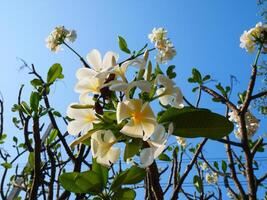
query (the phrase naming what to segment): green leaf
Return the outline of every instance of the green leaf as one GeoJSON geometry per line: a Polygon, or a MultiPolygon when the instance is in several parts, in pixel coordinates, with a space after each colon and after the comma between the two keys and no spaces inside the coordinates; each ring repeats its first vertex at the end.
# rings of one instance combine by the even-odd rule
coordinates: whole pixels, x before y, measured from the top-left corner
{"type": "Polygon", "coordinates": [[[219,170],[219,166],[217,161],[214,162],[214,167],[218,170],[219,170]]]}
{"type": "Polygon", "coordinates": [[[159,155],[158,158],[159,160],[166,161],[171,161],[171,158],[166,154],[163,153],[159,155]]]}
{"type": "Polygon", "coordinates": [[[48,145],[52,143],[52,140],[53,142],[56,137],[57,137],[58,133],[57,129],[52,129],[49,136],[46,141],[46,145],[48,145]]]}
{"type": "Polygon", "coordinates": [[[30,108],[26,102],[22,101],[20,105],[21,111],[30,116],[32,112],[30,108]]]}
{"type": "Polygon", "coordinates": [[[119,48],[124,52],[130,54],[131,52],[128,48],[126,40],[122,37],[120,36],[118,36],[118,38],[119,48]]]}
{"type": "Polygon", "coordinates": [[[227,171],[227,163],[223,160],[222,159],[221,167],[224,173],[227,171]]]}
{"type": "Polygon", "coordinates": [[[210,75],[206,75],[203,79],[203,82],[208,80],[212,77],[210,75]]]}
{"type": "Polygon", "coordinates": [[[175,78],[176,77],[176,73],[174,72],[175,66],[176,65],[170,65],[167,70],[166,72],[168,77],[171,79],[175,78]]]}
{"type": "Polygon", "coordinates": [[[199,193],[201,192],[203,187],[201,178],[199,176],[195,175],[193,178],[193,182],[195,187],[199,193]]]}
{"type": "Polygon", "coordinates": [[[136,184],[144,180],[144,178],[146,174],[146,170],[142,168],[140,168],[136,166],[132,166],[132,167],[118,174],[114,179],[111,185],[111,190],[115,191],[119,189],[122,186],[120,185],[136,184]]]}
{"type": "Polygon", "coordinates": [[[233,123],[223,116],[212,112],[206,109],[199,109],[188,107],[182,109],[172,108],[174,107],[168,109],[163,113],[159,119],[159,123],[173,123],[174,127],[173,135],[188,138],[204,137],[214,139],[219,139],[231,133],[234,127],[233,123]]]}
{"type": "Polygon", "coordinates": [[[34,152],[30,152],[28,158],[28,163],[30,168],[33,169],[34,169],[35,163],[35,157],[34,152]]]}
{"type": "Polygon", "coordinates": [[[42,81],[38,79],[34,79],[32,80],[31,81],[31,85],[35,88],[39,87],[37,86],[42,86],[42,81]]]}
{"type": "Polygon", "coordinates": [[[84,172],[80,172],[82,173],[76,172],[63,173],[59,178],[59,181],[63,188],[71,192],[78,193],[88,193],[93,195],[101,193],[103,188],[100,186],[102,185],[98,175],[96,172],[92,171],[88,171],[84,172]]]}
{"type": "Polygon", "coordinates": [[[194,81],[200,84],[202,83],[202,77],[200,72],[195,68],[192,69],[192,74],[194,81]]]}
{"type": "Polygon", "coordinates": [[[112,199],[117,200],[134,200],[136,196],[136,192],[132,189],[128,188],[122,188],[113,195],[112,199]]]}
{"type": "Polygon", "coordinates": [[[101,186],[102,190],[106,187],[108,180],[108,170],[109,172],[108,168],[99,164],[94,160],[93,159],[92,171],[98,174],[99,179],[101,182],[101,186]]]}
{"type": "Polygon", "coordinates": [[[2,166],[7,169],[8,169],[12,168],[12,164],[7,162],[3,163],[1,163],[1,167],[2,166]]]}
{"type": "Polygon", "coordinates": [[[47,76],[47,83],[50,84],[51,84],[58,79],[63,79],[64,77],[63,73],[62,75],[62,70],[63,70],[61,65],[58,63],[56,63],[52,65],[49,70],[47,76]]]}
{"type": "Polygon", "coordinates": [[[30,104],[31,108],[34,112],[38,112],[39,104],[41,98],[40,97],[39,93],[35,92],[32,92],[30,98],[30,104]]]}
{"type": "Polygon", "coordinates": [[[142,140],[140,139],[133,138],[133,139],[127,142],[126,143],[124,154],[124,161],[128,160],[127,159],[132,157],[138,153],[142,145],[142,140]]]}

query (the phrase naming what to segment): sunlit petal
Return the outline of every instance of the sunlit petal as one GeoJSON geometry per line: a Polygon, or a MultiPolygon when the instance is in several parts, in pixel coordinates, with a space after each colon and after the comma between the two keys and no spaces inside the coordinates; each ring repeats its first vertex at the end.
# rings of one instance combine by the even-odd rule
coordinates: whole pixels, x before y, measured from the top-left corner
{"type": "Polygon", "coordinates": [[[100,71],[100,69],[102,65],[102,60],[100,52],[96,49],[94,49],[86,56],[88,57],[86,57],[89,64],[91,68],[95,70],[96,71],[100,71]]]}

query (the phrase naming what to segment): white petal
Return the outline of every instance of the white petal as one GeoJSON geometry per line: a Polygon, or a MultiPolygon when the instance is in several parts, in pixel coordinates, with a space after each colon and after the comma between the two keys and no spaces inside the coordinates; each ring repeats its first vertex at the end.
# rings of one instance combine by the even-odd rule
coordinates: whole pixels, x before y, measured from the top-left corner
{"type": "Polygon", "coordinates": [[[87,60],[90,66],[91,67],[96,71],[100,71],[100,70],[102,66],[102,60],[101,55],[99,51],[95,49],[93,49],[87,56],[87,60]]]}
{"type": "Polygon", "coordinates": [[[112,67],[113,67],[113,64],[112,62],[113,56],[117,62],[118,58],[118,54],[117,54],[114,52],[108,51],[105,55],[103,59],[103,62],[102,67],[105,69],[112,67]]]}
{"type": "Polygon", "coordinates": [[[145,168],[149,166],[153,163],[154,159],[153,151],[152,148],[144,148],[146,149],[142,149],[140,153],[140,164],[139,166],[143,168],[145,168]]]}
{"type": "Polygon", "coordinates": [[[157,124],[155,120],[147,119],[146,119],[141,122],[142,126],[142,128],[144,132],[143,140],[145,141],[152,135],[155,130],[157,124]]]}
{"type": "Polygon", "coordinates": [[[110,151],[109,151],[107,156],[109,161],[112,163],[115,163],[119,158],[120,153],[120,149],[115,147],[111,147],[110,151]]]}
{"type": "Polygon", "coordinates": [[[117,140],[116,139],[116,138],[112,132],[113,131],[108,130],[106,132],[105,130],[104,139],[103,137],[103,142],[107,143],[111,143],[117,140]]]}
{"type": "Polygon", "coordinates": [[[82,94],[79,96],[79,100],[81,104],[90,105],[94,105],[95,103],[95,101],[94,101],[92,96],[88,96],[87,94],[82,94]]]}
{"type": "Polygon", "coordinates": [[[114,82],[109,88],[110,90],[115,91],[126,91],[128,88],[129,84],[126,83],[121,81],[117,81],[116,83],[114,82]]]}
{"type": "Polygon", "coordinates": [[[174,100],[174,96],[169,95],[165,95],[161,97],[159,97],[159,99],[160,103],[165,106],[171,104],[172,104],[172,103],[174,100]]]}
{"type": "Polygon", "coordinates": [[[168,136],[168,135],[165,130],[164,126],[160,124],[158,124],[155,130],[150,139],[151,140],[154,142],[158,143],[159,144],[163,144],[168,136]]]}
{"type": "Polygon", "coordinates": [[[117,106],[117,113],[116,111],[117,122],[120,123],[125,119],[131,117],[131,111],[127,105],[123,102],[119,102],[117,106]]]}
{"type": "Polygon", "coordinates": [[[78,80],[80,80],[84,78],[88,78],[93,77],[97,74],[94,70],[83,67],[83,68],[78,69],[76,73],[76,76],[78,80]]]}
{"type": "Polygon", "coordinates": [[[139,88],[143,91],[149,93],[151,89],[151,85],[150,82],[143,80],[138,80],[140,81],[136,81],[132,82],[131,86],[132,88],[137,86],[139,88]]]}
{"type": "Polygon", "coordinates": [[[138,138],[143,138],[143,133],[142,126],[139,124],[134,124],[133,120],[131,120],[119,131],[122,133],[131,137],[138,138]]]}
{"type": "Polygon", "coordinates": [[[167,142],[164,143],[156,148],[154,149],[153,150],[153,156],[155,160],[164,150],[167,142]]]}
{"type": "Polygon", "coordinates": [[[70,122],[69,123],[67,127],[68,133],[72,135],[77,135],[85,128],[88,123],[88,122],[80,120],[74,120],[70,122]]]}
{"type": "Polygon", "coordinates": [[[155,120],[155,116],[152,109],[151,108],[148,102],[147,102],[143,104],[142,109],[141,111],[143,116],[145,116],[145,118],[155,120]]]}

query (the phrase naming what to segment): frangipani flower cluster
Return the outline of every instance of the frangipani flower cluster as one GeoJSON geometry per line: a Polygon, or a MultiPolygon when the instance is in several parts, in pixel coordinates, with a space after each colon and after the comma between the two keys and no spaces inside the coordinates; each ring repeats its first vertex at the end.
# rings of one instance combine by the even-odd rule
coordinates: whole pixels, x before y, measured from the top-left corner
{"type": "MultiPolygon", "coordinates": [[[[181,91],[170,78],[162,73],[153,73],[152,63],[149,59],[149,51],[144,49],[141,56],[140,55],[119,63],[119,56],[116,52],[108,51],[102,58],[101,54],[98,50],[94,49],[89,52],[86,58],[89,68],[83,67],[77,70],[76,75],[78,81],[75,87],[75,91],[80,94],[80,103],[71,103],[66,114],[71,120],[68,125],[68,133],[78,137],[71,146],[75,145],[80,142],[90,139],[93,159],[94,157],[98,163],[108,166],[116,162],[120,157],[122,145],[117,145],[120,143],[128,143],[133,140],[137,140],[141,142],[140,149],[136,152],[135,157],[139,157],[139,162],[132,162],[144,168],[152,164],[157,157],[163,152],[166,147],[168,139],[172,131],[171,125],[168,129],[157,122],[157,114],[152,110],[151,101],[156,101],[164,107],[171,106],[179,108],[183,108],[183,96],[181,91]],[[132,65],[136,73],[132,74],[128,74],[129,70],[132,65]]],[[[160,33],[155,33],[152,41],[159,42],[164,40],[167,43],[166,35],[163,30],[163,36],[159,37],[160,33]]],[[[127,160],[134,160],[134,157],[126,157],[127,160]]]]}
{"type": "Polygon", "coordinates": [[[60,46],[66,39],[70,42],[74,42],[76,39],[77,35],[75,30],[69,30],[67,29],[63,26],[57,26],[50,34],[47,38],[46,41],[46,45],[50,50],[54,52],[58,52],[60,50],[60,46]]]}
{"type": "Polygon", "coordinates": [[[218,181],[218,175],[219,174],[215,173],[211,172],[213,173],[207,173],[205,177],[207,183],[210,184],[216,184],[218,181]]]}
{"type": "Polygon", "coordinates": [[[252,53],[254,52],[257,45],[263,45],[263,52],[266,53],[267,51],[266,45],[267,45],[266,37],[267,33],[267,25],[262,23],[263,22],[258,22],[255,27],[250,29],[249,31],[244,31],[240,38],[240,46],[241,48],[245,48],[247,52],[252,53]]]}
{"type": "Polygon", "coordinates": [[[165,63],[166,61],[170,60],[176,55],[176,51],[173,44],[167,37],[167,31],[163,28],[154,28],[152,31],[152,33],[148,35],[148,37],[152,43],[155,43],[155,47],[157,50],[158,48],[157,61],[161,63],[165,63]]]}
{"type": "MultiPolygon", "coordinates": [[[[260,121],[249,111],[247,111],[245,115],[245,120],[247,132],[248,137],[250,138],[255,134],[259,127],[259,123],[260,121]]],[[[239,125],[240,122],[239,121],[238,114],[232,111],[232,112],[229,113],[229,120],[235,123],[236,123],[236,130],[234,131],[235,135],[238,139],[240,139],[242,138],[241,129],[239,125]]]]}

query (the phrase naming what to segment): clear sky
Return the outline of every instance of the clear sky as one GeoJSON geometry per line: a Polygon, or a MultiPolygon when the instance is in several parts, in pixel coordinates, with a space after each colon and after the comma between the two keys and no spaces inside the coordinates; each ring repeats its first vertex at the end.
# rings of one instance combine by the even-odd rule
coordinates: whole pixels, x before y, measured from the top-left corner
{"type": "MultiPolygon", "coordinates": [[[[177,57],[169,64],[175,64],[177,75],[176,81],[184,93],[191,101],[195,102],[194,95],[191,94],[192,85],[187,83],[187,79],[190,75],[192,67],[197,67],[201,72],[211,74],[213,78],[229,85],[230,74],[237,76],[239,82],[233,91],[244,90],[250,73],[250,67],[255,55],[248,55],[244,50],[239,48],[239,38],[243,31],[253,26],[262,19],[258,16],[259,8],[254,0],[249,1],[239,0],[226,0],[222,1],[216,0],[193,0],[189,1],[173,0],[166,1],[156,0],[132,1],[121,0],[105,1],[80,0],[74,1],[67,0],[63,1],[56,1],[52,0],[40,1],[29,0],[21,1],[10,0],[1,2],[0,7],[0,89],[5,99],[5,132],[11,137],[18,131],[12,127],[11,120],[14,114],[10,112],[11,107],[17,100],[17,94],[21,84],[26,84],[24,97],[27,98],[31,88],[28,82],[31,77],[27,74],[27,70],[18,70],[22,64],[17,58],[22,58],[29,64],[34,63],[37,70],[44,75],[52,64],[57,62],[61,63],[64,69],[65,78],[63,82],[58,82],[56,86],[52,91],[52,100],[54,107],[64,113],[69,103],[78,100],[78,94],[74,93],[73,88],[76,81],[75,72],[81,65],[78,59],[66,49],[56,54],[50,52],[45,46],[45,39],[53,28],[58,25],[63,25],[67,28],[77,30],[78,37],[73,46],[84,57],[91,49],[96,48],[103,53],[109,50],[119,52],[117,41],[117,35],[122,35],[127,41],[130,49],[138,49],[148,42],[147,35],[155,27],[163,27],[167,29],[170,37],[177,50],[177,57]]],[[[209,157],[226,157],[222,150],[213,151],[214,145],[212,141],[207,151],[209,157]]],[[[210,101],[203,100],[200,106],[211,108],[216,111],[223,113],[223,107],[218,104],[210,105],[210,101]]],[[[120,52],[121,58],[125,58],[124,54],[120,52]]]]}

